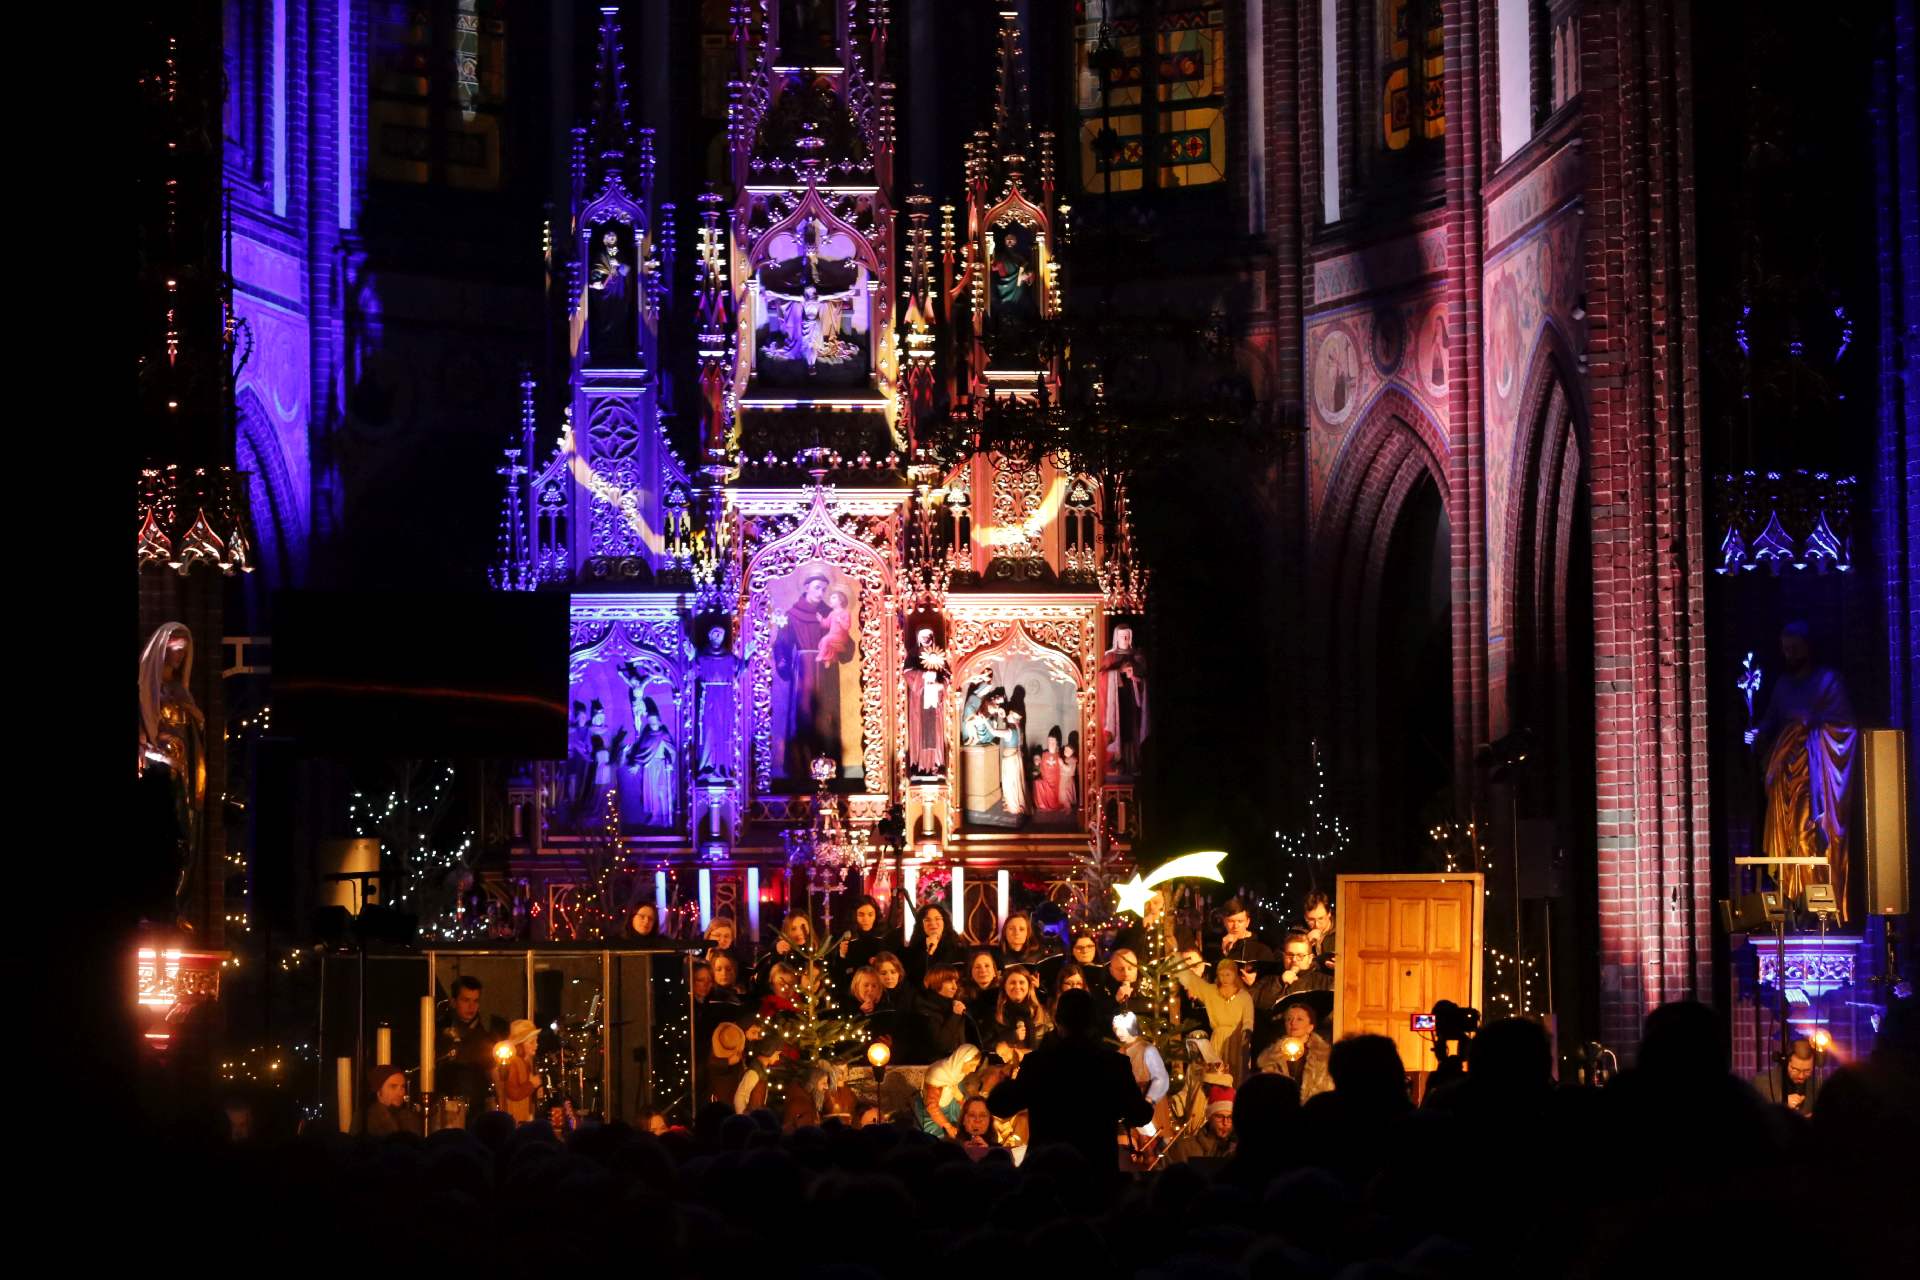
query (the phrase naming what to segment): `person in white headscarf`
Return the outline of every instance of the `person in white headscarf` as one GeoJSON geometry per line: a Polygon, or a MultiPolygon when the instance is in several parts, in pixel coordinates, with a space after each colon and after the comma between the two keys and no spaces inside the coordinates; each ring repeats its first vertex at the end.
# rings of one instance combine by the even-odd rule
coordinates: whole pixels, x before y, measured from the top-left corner
{"type": "Polygon", "coordinates": [[[914,1115],[924,1131],[937,1137],[956,1138],[960,1135],[960,1116],[965,1097],[965,1082],[979,1062],[980,1050],[973,1045],[963,1045],[928,1068],[922,1093],[915,1098],[914,1115]]]}

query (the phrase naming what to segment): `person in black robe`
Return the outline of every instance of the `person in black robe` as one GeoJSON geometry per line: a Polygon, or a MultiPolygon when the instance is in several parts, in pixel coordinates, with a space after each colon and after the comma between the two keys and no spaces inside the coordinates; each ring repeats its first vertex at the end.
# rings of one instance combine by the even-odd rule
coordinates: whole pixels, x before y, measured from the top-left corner
{"type": "Polygon", "coordinates": [[[1068,991],[1058,1004],[1058,1030],[1023,1060],[1019,1074],[994,1086],[988,1100],[992,1114],[1005,1118],[1026,1111],[1032,1148],[1058,1142],[1080,1151],[1099,1180],[1112,1180],[1118,1175],[1117,1140],[1120,1126],[1141,1127],[1153,1119],[1153,1108],[1136,1083],[1127,1056],[1103,1043],[1097,1031],[1095,1003],[1090,995],[1068,991]]]}

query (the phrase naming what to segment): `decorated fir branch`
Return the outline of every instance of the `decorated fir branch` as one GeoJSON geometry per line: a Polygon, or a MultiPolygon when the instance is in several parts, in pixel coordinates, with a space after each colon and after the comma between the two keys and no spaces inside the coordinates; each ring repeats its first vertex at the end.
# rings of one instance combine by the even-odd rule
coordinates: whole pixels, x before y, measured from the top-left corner
{"type": "Polygon", "coordinates": [[[1190,959],[1167,946],[1161,931],[1155,929],[1149,933],[1150,956],[1139,963],[1137,988],[1147,996],[1148,1012],[1139,1017],[1139,1034],[1159,1051],[1169,1071],[1177,1081],[1184,1068],[1187,1027],[1182,1018],[1182,993],[1177,976],[1198,967],[1190,959]]]}
{"type": "Polygon", "coordinates": [[[820,1065],[843,1064],[863,1053],[869,1020],[865,1015],[839,1015],[828,968],[829,957],[850,934],[842,934],[790,953],[800,962],[794,1009],[776,1012],[759,1020],[764,1035],[777,1035],[795,1054],[788,1068],[804,1076],[820,1065]]]}

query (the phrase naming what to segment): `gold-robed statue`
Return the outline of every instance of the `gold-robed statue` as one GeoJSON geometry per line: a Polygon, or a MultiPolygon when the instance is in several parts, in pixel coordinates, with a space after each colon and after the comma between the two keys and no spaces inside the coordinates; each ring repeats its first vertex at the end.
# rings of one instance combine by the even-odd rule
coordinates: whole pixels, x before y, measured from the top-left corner
{"type": "Polygon", "coordinates": [[[1831,882],[1841,923],[1848,921],[1849,799],[1858,734],[1844,685],[1836,670],[1814,665],[1807,624],[1792,621],[1781,632],[1781,650],[1787,669],[1772,688],[1764,715],[1745,735],[1748,744],[1759,742],[1765,752],[1764,781],[1766,804],[1760,852],[1766,857],[1825,857],[1829,864],[1823,877],[1816,867],[1781,867],[1780,888],[1789,898],[1800,895],[1811,878],[1831,882]]]}
{"type": "Polygon", "coordinates": [[[171,785],[179,864],[175,887],[176,910],[182,924],[188,925],[199,860],[206,790],[205,721],[188,686],[192,660],[192,636],[186,625],[172,621],[156,629],[142,651],[139,679],[139,776],[164,773],[171,785]]]}

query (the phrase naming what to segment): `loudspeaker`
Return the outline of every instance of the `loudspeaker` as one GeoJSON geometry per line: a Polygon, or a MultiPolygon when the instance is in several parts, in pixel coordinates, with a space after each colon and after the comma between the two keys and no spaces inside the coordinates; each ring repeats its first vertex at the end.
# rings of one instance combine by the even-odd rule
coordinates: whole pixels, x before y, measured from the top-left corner
{"type": "Polygon", "coordinates": [[[1906,744],[1904,730],[1877,729],[1862,731],[1862,751],[1864,806],[1863,840],[1868,914],[1901,915],[1910,911],[1906,744]]]}

